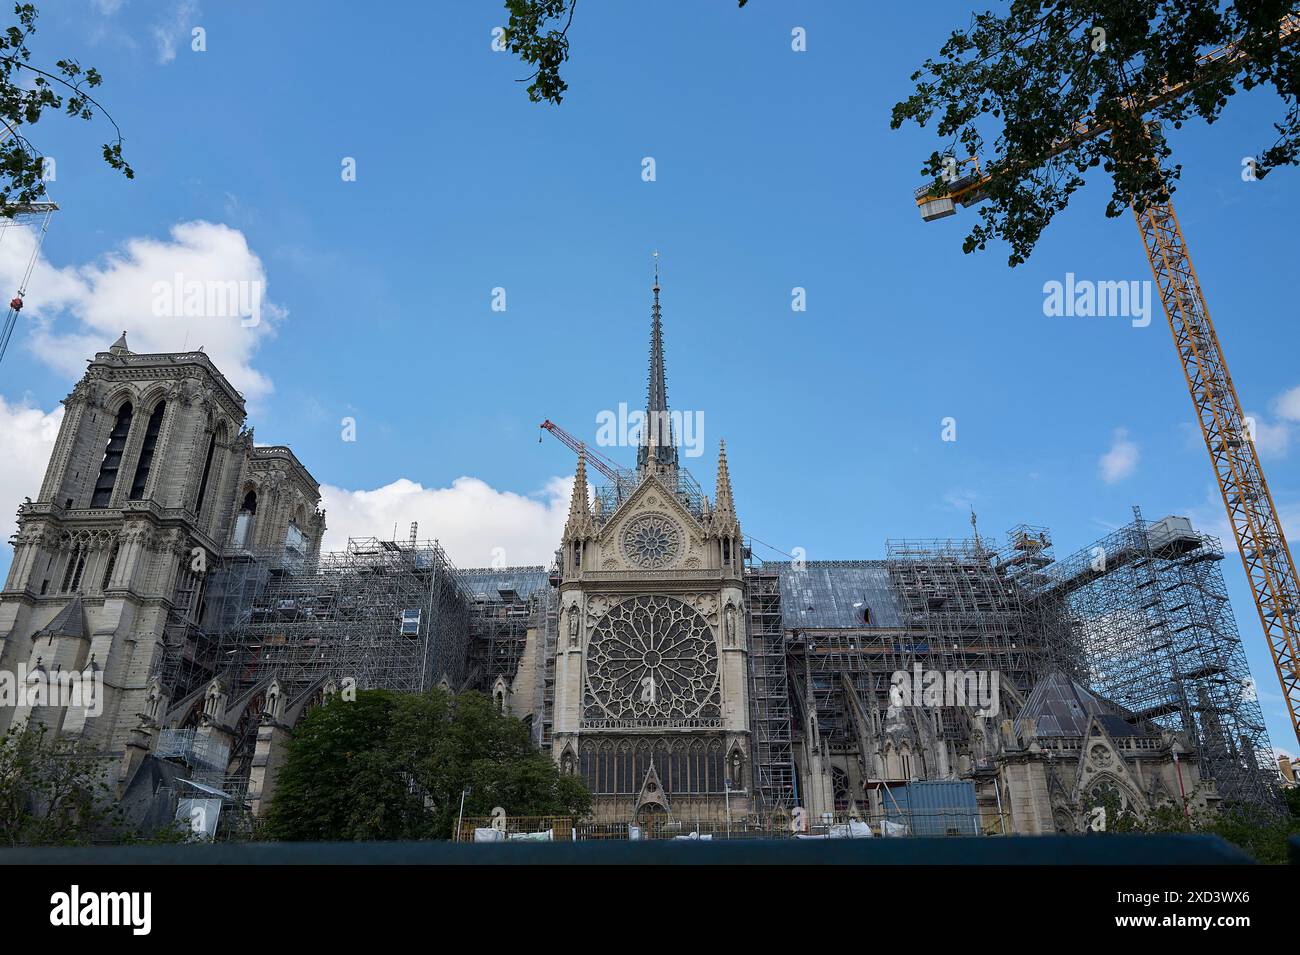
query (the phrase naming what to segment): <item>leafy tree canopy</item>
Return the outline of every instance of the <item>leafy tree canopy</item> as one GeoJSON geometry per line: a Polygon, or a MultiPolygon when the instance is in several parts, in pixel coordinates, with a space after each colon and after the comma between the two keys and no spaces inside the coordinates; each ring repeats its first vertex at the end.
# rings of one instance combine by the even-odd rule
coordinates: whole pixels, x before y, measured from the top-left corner
{"type": "Polygon", "coordinates": [[[1166,201],[1180,172],[1157,124],[1178,127],[1191,115],[1214,123],[1237,92],[1268,85],[1280,96],[1274,143],[1254,154],[1257,177],[1300,160],[1300,43],[1281,40],[1278,23],[1296,8],[1293,0],[1011,0],[1005,13],[979,13],[912,76],[916,91],[893,108],[891,127],[912,121],[924,128],[932,123],[943,144],[924,161],[922,172],[940,184],[947,159],[977,158],[982,169],[997,168],[978,222],[964,241],[964,251],[982,250],[992,238],[1009,243],[1011,266],[1026,261],[1045,227],[1083,183],[1086,170],[1099,165],[1111,175],[1113,192],[1106,213],[1117,217],[1130,205],[1166,201]],[[1197,64],[1200,57],[1231,42],[1250,55],[1245,64],[1229,70],[1197,64]],[[1054,145],[1074,133],[1078,121],[1109,123],[1113,133],[1081,141],[1049,159],[1054,145]],[[1193,91],[1138,114],[1130,104],[1144,103],[1166,86],[1197,81],[1193,91]]]}
{"type": "Polygon", "coordinates": [[[0,33],[0,120],[4,127],[0,131],[0,214],[13,217],[15,206],[39,201],[44,197],[43,156],[28,138],[28,132],[48,110],[64,111],[68,116],[91,120],[97,108],[108,119],[115,132],[114,140],[102,144],[103,157],[110,167],[121,172],[128,178],[134,178],[134,172],[123,156],[121,134],[116,124],[89,91],[101,85],[102,77],[94,67],[81,67],[77,59],[58,59],[50,70],[33,65],[29,43],[35,31],[38,12],[34,3],[15,3],[13,14],[15,22],[0,33]]]}
{"type": "MultiPolygon", "coordinates": [[[[505,6],[509,14],[504,39],[507,49],[520,57],[523,62],[534,67],[534,72],[524,80],[530,83],[526,91],[533,102],[547,101],[559,105],[568,86],[560,74],[560,68],[567,61],[569,53],[568,31],[576,9],[576,0],[506,0],[505,6]]],[[[749,0],[738,0],[739,7],[744,7],[749,0]]]]}
{"type": "Polygon", "coordinates": [[[499,805],[512,815],[583,815],[590,809],[590,795],[579,780],[561,775],[550,757],[534,748],[523,722],[498,712],[492,699],[471,690],[455,696],[437,689],[418,696],[379,690],[360,691],[353,702],[335,698],[307,715],[291,743],[269,814],[267,835],[280,840],[374,840],[450,838],[460,809],[462,791],[467,789],[465,816],[484,816],[499,805]]]}
{"type": "Polygon", "coordinates": [[[1131,812],[1122,811],[1118,802],[1111,796],[1094,799],[1092,804],[1106,809],[1106,834],[1125,833],[1196,833],[1216,835],[1237,846],[1257,861],[1266,864],[1285,864],[1288,859],[1288,839],[1300,834],[1300,787],[1282,790],[1284,813],[1275,815],[1248,804],[1223,804],[1215,810],[1188,813],[1181,807],[1171,805],[1149,811],[1144,820],[1131,812]]]}
{"type": "Polygon", "coordinates": [[[0,739],[0,846],[40,845],[85,845],[106,834],[106,829],[118,821],[112,803],[113,793],[106,780],[104,763],[81,751],[71,741],[55,739],[44,726],[11,727],[0,739]]]}

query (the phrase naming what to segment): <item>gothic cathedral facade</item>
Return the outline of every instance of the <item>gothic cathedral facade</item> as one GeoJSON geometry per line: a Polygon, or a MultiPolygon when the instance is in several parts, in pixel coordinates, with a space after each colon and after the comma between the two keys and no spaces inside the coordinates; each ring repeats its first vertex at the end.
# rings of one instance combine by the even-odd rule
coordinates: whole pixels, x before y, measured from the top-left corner
{"type": "Polygon", "coordinates": [[[726,814],[740,819],[751,809],[749,701],[742,534],[734,505],[724,446],[720,451],[715,499],[689,493],[693,483],[681,470],[667,406],[658,283],[655,279],[647,414],[640,432],[637,470],[617,487],[614,496],[599,495],[589,504],[585,455],[580,455],[562,546],[559,623],[555,660],[553,754],[564,772],[581,774],[592,793],[596,822],[653,824],[658,817],[720,824],[726,814]]]}
{"type": "Polygon", "coordinates": [[[203,617],[206,585],[215,569],[231,554],[272,550],[306,559],[316,556],[324,530],[318,484],[286,446],[255,447],[241,396],[202,351],[174,354],[131,353],[124,334],[108,351],[97,353],[64,404],[64,415],[39,495],[19,508],[13,560],[0,600],[0,671],[38,675],[49,685],[61,673],[96,674],[100,696],[79,706],[21,706],[0,708],[0,731],[36,722],[120,762],[117,783],[124,786],[151,745],[151,735],[172,705],[157,666],[168,640],[178,640],[203,617]]]}

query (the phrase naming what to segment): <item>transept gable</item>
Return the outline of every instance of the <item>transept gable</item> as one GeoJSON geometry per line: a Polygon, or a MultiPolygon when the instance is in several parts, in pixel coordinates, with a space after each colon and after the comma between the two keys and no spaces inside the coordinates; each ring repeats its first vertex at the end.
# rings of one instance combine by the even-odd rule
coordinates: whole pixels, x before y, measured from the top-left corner
{"type": "Polygon", "coordinates": [[[1142,814],[1145,801],[1142,791],[1113,739],[1103,726],[1101,720],[1093,716],[1081,741],[1081,751],[1076,778],[1076,800],[1080,806],[1087,804],[1091,794],[1113,787],[1124,795],[1125,808],[1142,814]]]}
{"type": "Polygon", "coordinates": [[[674,492],[656,475],[650,473],[601,526],[594,539],[600,548],[603,569],[627,566],[645,570],[698,569],[708,564],[704,547],[707,536],[701,523],[677,498],[674,492]],[[640,558],[629,547],[642,547],[640,558]]]}

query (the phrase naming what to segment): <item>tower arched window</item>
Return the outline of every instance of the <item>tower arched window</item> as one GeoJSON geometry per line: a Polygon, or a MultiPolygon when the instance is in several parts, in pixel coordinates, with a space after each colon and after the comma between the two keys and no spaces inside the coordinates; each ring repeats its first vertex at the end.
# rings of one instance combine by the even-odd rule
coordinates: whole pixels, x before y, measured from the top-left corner
{"type": "Polygon", "coordinates": [[[71,552],[66,567],[61,590],[65,593],[79,591],[88,556],[88,547],[84,542],[76,545],[71,552]]]}
{"type": "Polygon", "coordinates": [[[143,499],[165,411],[165,402],[160,401],[149,418],[130,493],[130,500],[139,500],[143,499]]]}
{"type": "Polygon", "coordinates": [[[195,515],[201,515],[212,466],[217,439],[217,434],[215,430],[210,438],[195,506],[195,515]]]}
{"type": "Polygon", "coordinates": [[[122,404],[109,438],[90,504],[91,508],[107,508],[111,499],[127,438],[130,431],[133,412],[133,406],[129,402],[122,404]]]}

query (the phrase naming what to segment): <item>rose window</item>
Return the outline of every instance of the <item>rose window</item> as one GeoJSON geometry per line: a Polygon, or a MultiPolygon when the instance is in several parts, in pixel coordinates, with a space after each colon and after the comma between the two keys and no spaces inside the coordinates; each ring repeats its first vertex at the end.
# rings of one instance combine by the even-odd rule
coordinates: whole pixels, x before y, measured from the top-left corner
{"type": "Polygon", "coordinates": [[[632,520],[624,532],[623,539],[625,552],[631,561],[641,567],[649,569],[662,568],[670,564],[679,552],[681,536],[679,530],[669,519],[656,514],[647,514],[632,520]]]}
{"type": "Polygon", "coordinates": [[[594,627],[587,649],[587,688],[584,711],[588,719],[685,719],[719,716],[716,640],[710,626],[696,610],[680,600],[663,596],[638,596],[619,603],[594,627]]]}

